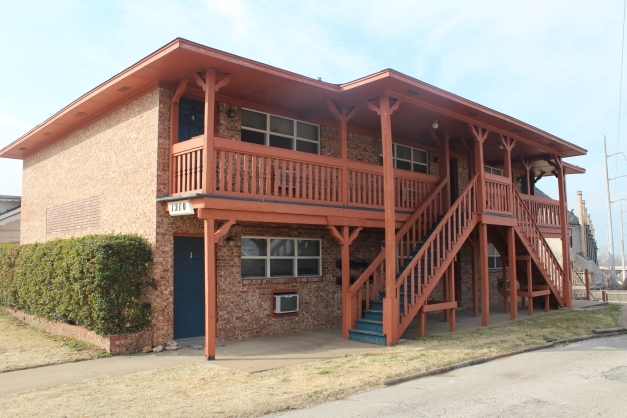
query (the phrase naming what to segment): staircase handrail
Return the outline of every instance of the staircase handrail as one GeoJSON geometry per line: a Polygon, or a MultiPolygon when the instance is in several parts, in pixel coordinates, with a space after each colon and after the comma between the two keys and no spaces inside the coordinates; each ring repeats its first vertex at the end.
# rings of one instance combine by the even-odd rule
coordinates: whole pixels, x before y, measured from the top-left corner
{"type": "MultiPolygon", "coordinates": [[[[418,252],[412,259],[398,278],[396,282],[396,287],[397,291],[403,283],[406,277],[413,269],[419,259],[423,256],[425,252],[439,235],[444,227],[447,225],[450,218],[455,212],[463,200],[463,197],[468,194],[471,189],[476,185],[481,173],[476,173],[466,186],[455,202],[446,213],[441,221],[418,252]]],[[[477,196],[475,196],[474,205],[471,206],[477,207],[477,196]]]]}
{"type": "MultiPolygon", "coordinates": [[[[424,212],[429,206],[434,197],[436,197],[444,188],[448,182],[448,177],[443,179],[437,184],[435,189],[426,197],[418,208],[414,212],[397,232],[395,235],[395,243],[399,242],[403,236],[424,212]]],[[[349,293],[351,297],[354,296],[368,279],[383,262],[385,259],[385,250],[382,250],[379,254],[354,283],[349,288],[349,293]]]]}
{"type": "MultiPolygon", "coordinates": [[[[542,268],[553,283],[552,284],[557,288],[559,296],[563,297],[563,286],[559,280],[556,284],[553,277],[545,264],[546,257],[547,255],[551,263],[551,267],[557,271],[558,275],[563,278],[564,274],[563,270],[556,258],[553,252],[550,248],[537,224],[533,215],[528,208],[519,192],[513,187],[515,208],[522,210],[527,217],[528,218],[527,225],[533,228],[538,240],[538,245],[544,254],[538,254],[539,260],[543,265],[538,267],[542,268]]],[[[516,213],[519,226],[524,226],[526,225],[521,225],[522,220],[520,214],[516,213]]],[[[539,252],[533,244],[533,243],[529,243],[536,251],[537,254],[539,252]]],[[[523,229],[522,232],[529,241],[529,238],[523,229]]]]}

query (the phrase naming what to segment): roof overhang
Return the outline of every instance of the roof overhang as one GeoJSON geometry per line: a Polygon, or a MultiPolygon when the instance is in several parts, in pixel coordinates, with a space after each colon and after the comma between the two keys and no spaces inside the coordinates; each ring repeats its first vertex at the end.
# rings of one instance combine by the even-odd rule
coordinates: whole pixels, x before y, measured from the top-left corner
{"type": "MultiPolygon", "coordinates": [[[[486,128],[495,134],[507,135],[546,155],[556,154],[562,158],[586,154],[586,150],[523,122],[393,70],[385,70],[351,82],[339,85],[317,80],[178,38],[171,42],[82,96],[1,150],[0,157],[22,159],[30,155],[159,86],[176,86],[180,80],[209,67],[215,68],[219,78],[231,73],[231,82],[220,91],[220,95],[244,102],[256,103],[270,107],[289,109],[303,118],[319,117],[334,120],[325,103],[329,99],[342,106],[364,106],[365,101],[386,93],[414,108],[425,109],[425,118],[435,115],[442,119],[453,121],[468,135],[467,124],[475,124],[486,128]]],[[[401,111],[393,117],[401,121],[393,129],[409,130],[412,116],[407,113],[403,123],[401,111]]],[[[366,125],[377,121],[368,114],[363,120],[366,125]]]]}

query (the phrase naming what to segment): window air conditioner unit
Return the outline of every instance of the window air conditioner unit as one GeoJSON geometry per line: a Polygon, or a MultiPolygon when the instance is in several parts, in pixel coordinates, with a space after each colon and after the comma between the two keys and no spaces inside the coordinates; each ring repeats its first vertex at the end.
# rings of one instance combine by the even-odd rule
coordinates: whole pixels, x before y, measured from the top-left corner
{"type": "Polygon", "coordinates": [[[274,294],[274,313],[277,314],[299,312],[299,294],[274,294]]]}

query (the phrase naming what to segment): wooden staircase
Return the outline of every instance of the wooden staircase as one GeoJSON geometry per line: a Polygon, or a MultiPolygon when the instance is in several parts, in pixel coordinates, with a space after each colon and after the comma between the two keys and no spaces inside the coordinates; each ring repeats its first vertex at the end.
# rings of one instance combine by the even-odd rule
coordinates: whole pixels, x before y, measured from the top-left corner
{"type": "MultiPolygon", "coordinates": [[[[398,315],[398,321],[393,321],[391,336],[384,333],[384,318],[383,301],[386,297],[386,258],[383,250],[348,290],[344,300],[349,304],[350,324],[349,339],[385,345],[395,344],[419,312],[423,321],[425,311],[446,310],[454,314],[456,303],[452,300],[437,302],[427,300],[451,265],[463,245],[468,239],[479,222],[478,210],[479,174],[476,174],[445,214],[445,199],[447,180],[442,180],[395,235],[397,248],[395,292],[392,296],[394,316],[398,315]]],[[[561,307],[565,306],[563,283],[564,273],[536,223],[534,217],[515,188],[511,185],[511,195],[503,194],[502,198],[508,201],[509,210],[516,218],[516,271],[519,285],[517,295],[530,299],[529,309],[531,314],[533,307],[533,298],[544,297],[548,309],[549,298],[561,307]]],[[[507,262],[507,240],[499,226],[489,226],[489,238],[502,255],[502,261],[507,262]]],[[[503,289],[502,295],[509,296],[507,289],[503,289]]]]}
{"type": "Polygon", "coordinates": [[[457,254],[477,223],[477,182],[480,175],[476,174],[450,208],[444,213],[444,203],[446,180],[442,181],[425,201],[399,230],[396,235],[397,252],[395,294],[392,299],[398,304],[399,322],[394,321],[393,334],[389,337],[383,333],[383,320],[382,299],[386,297],[384,290],[385,278],[385,251],[381,253],[348,290],[349,294],[345,300],[350,303],[351,321],[354,326],[349,331],[349,339],[380,344],[393,343],[397,341],[426,302],[429,296],[457,254]]]}

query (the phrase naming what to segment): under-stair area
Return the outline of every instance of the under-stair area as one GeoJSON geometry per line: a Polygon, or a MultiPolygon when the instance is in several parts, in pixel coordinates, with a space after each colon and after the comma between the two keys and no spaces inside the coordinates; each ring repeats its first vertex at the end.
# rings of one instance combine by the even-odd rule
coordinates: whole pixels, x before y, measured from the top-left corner
{"type": "MultiPolygon", "coordinates": [[[[425,336],[427,312],[444,311],[444,316],[450,323],[450,330],[455,331],[455,310],[458,306],[455,296],[455,281],[453,263],[463,245],[469,241],[479,254],[479,226],[481,219],[477,198],[483,193],[478,186],[479,177],[478,173],[470,181],[454,202],[447,208],[446,179],[441,182],[400,229],[396,232],[396,276],[394,286],[395,292],[392,296],[392,316],[399,318],[388,325],[392,335],[386,335],[384,303],[390,284],[386,282],[386,256],[384,250],[351,286],[344,301],[349,304],[351,327],[348,331],[348,337],[352,340],[384,345],[395,345],[413,320],[418,316],[418,336],[425,336]],[[431,296],[438,283],[442,283],[443,300],[434,301],[431,296]]],[[[551,305],[564,307],[563,286],[563,271],[535,222],[534,217],[516,190],[510,186],[511,193],[495,196],[484,193],[486,206],[500,199],[500,206],[509,208],[508,225],[487,225],[487,240],[492,243],[502,256],[504,279],[500,290],[506,312],[512,306],[507,298],[520,298],[522,307],[527,302],[529,315],[533,314],[534,300],[542,299],[546,310],[551,305]],[[506,267],[509,260],[508,228],[513,236],[515,252],[515,270],[509,273],[506,267]],[[513,293],[507,278],[515,272],[517,284],[513,293]]]]}

